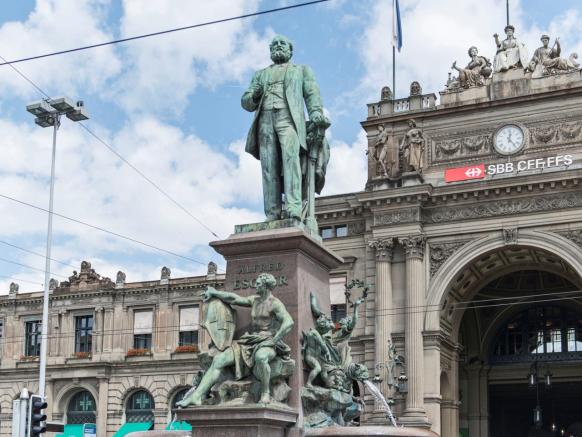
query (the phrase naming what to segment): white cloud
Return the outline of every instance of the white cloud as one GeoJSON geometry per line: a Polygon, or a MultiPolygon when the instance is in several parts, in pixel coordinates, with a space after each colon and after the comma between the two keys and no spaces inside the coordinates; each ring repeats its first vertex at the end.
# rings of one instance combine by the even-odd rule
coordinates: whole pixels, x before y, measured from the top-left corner
{"type": "MultiPolygon", "coordinates": [[[[188,99],[196,88],[200,86],[211,88],[228,81],[240,81],[245,73],[257,67],[257,63],[268,63],[268,41],[273,33],[270,29],[263,35],[259,35],[252,27],[253,19],[247,18],[183,31],[154,38],[135,41],[124,48],[128,65],[122,78],[114,88],[114,95],[119,96],[126,110],[152,112],[170,111],[179,114],[188,103],[188,99]]],[[[122,36],[131,36],[154,31],[186,26],[249,13],[257,10],[259,0],[218,0],[203,3],[184,0],[171,2],[171,7],[165,0],[154,0],[146,2],[138,0],[125,0],[121,28],[122,36]]]]}
{"type": "Polygon", "coordinates": [[[326,178],[326,182],[322,195],[328,195],[356,192],[362,190],[365,184],[367,176],[367,159],[365,152],[367,149],[367,140],[365,132],[361,131],[356,141],[350,145],[344,142],[331,139],[331,147],[330,162],[327,171],[326,178]]]}
{"type": "MultiPolygon", "coordinates": [[[[37,0],[35,10],[22,22],[6,22],[0,28],[0,55],[9,60],[97,43],[113,39],[113,35],[102,26],[109,1],[49,0],[37,0]]],[[[121,64],[111,45],[96,49],[41,59],[14,65],[20,70],[48,92],[81,96],[86,93],[100,93],[108,80],[120,71],[121,64]]],[[[2,66],[0,70],[0,96],[13,95],[38,98],[38,92],[20,77],[8,66],[2,66]]]]}

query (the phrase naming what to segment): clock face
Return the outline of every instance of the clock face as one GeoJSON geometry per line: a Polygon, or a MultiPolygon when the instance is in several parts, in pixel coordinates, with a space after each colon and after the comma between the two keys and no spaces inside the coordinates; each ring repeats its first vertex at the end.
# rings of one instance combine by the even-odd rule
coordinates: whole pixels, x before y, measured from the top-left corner
{"type": "Polygon", "coordinates": [[[518,152],[523,148],[525,141],[525,136],[523,131],[518,125],[506,125],[499,129],[494,136],[494,147],[497,152],[504,155],[510,155],[518,152]]]}

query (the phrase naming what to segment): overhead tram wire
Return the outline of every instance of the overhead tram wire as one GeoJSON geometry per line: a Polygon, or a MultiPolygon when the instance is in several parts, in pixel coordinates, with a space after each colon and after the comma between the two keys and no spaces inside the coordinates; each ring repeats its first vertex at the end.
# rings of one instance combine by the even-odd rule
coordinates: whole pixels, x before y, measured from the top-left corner
{"type": "MultiPolygon", "coordinates": [[[[44,258],[46,257],[45,255],[16,245],[2,240],[0,240],[0,243],[23,251],[34,255],[37,256],[44,258]]],[[[77,267],[62,261],[53,258],[49,258],[50,260],[69,267],[76,269],[77,267]]]]}
{"type": "Polygon", "coordinates": [[[8,279],[10,280],[17,281],[17,283],[23,282],[24,283],[28,283],[40,286],[41,288],[43,285],[43,284],[39,282],[39,283],[32,281],[14,277],[4,275],[0,275],[0,278],[8,279]]]}
{"type": "Polygon", "coordinates": [[[332,0],[315,0],[277,8],[276,8],[220,19],[210,21],[182,27],[174,28],[156,32],[129,37],[75,48],[52,52],[34,56],[7,61],[4,59],[0,66],[9,65],[59,55],[71,53],[111,45],[167,34],[217,24],[278,12],[284,11],[331,1],[332,0]]]}
{"type": "MultiPolygon", "coordinates": [[[[216,238],[220,239],[221,237],[203,222],[195,216],[171,196],[157,184],[134,165],[132,164],[110,145],[101,138],[82,122],[78,122],[84,129],[99,142],[104,145],[107,149],[133,170],[150,184],[165,197],[173,203],[180,209],[193,219],[216,238]]],[[[8,65],[20,76],[30,84],[49,100],[51,96],[45,92],[42,88],[29,78],[17,68],[10,63],[8,65]]],[[[0,55],[0,59],[6,61],[4,57],[0,55]]]]}
{"type": "MultiPolygon", "coordinates": [[[[0,257],[0,261],[1,261],[12,264],[27,268],[31,270],[32,270],[40,272],[45,273],[45,269],[38,268],[12,260],[0,257]]],[[[63,278],[67,278],[67,276],[51,272],[53,275],[62,277],[63,278]]]]}
{"type": "MultiPolygon", "coordinates": [[[[536,300],[534,299],[517,302],[504,303],[488,305],[482,305],[475,308],[487,308],[504,306],[507,307],[514,305],[526,304],[544,302],[542,303],[552,302],[556,302],[573,299],[570,297],[562,297],[560,298],[552,298],[541,300],[536,300]]],[[[133,328],[127,328],[125,329],[105,329],[98,331],[103,335],[128,335],[134,332],[133,328]]],[[[62,331],[58,333],[49,334],[48,338],[71,338],[75,335],[75,331],[62,331]]],[[[180,328],[180,324],[176,324],[172,325],[168,325],[162,328],[156,329],[156,333],[178,332],[180,328]]],[[[22,342],[22,336],[13,336],[11,337],[5,337],[4,340],[8,340],[7,343],[22,342]]],[[[433,312],[440,311],[440,309],[430,309],[425,312],[433,312]]],[[[414,312],[399,312],[398,315],[416,313],[414,312]]],[[[577,290],[576,293],[582,293],[582,290],[577,290]]],[[[530,296],[535,297],[535,294],[530,296]]]]}
{"type": "MultiPolygon", "coordinates": [[[[205,266],[208,264],[192,258],[145,242],[136,239],[89,223],[55,212],[53,212],[53,215],[88,227],[126,240],[179,258],[205,266]]],[[[4,194],[0,193],[0,197],[44,212],[48,212],[48,209],[26,202],[4,194]]]]}

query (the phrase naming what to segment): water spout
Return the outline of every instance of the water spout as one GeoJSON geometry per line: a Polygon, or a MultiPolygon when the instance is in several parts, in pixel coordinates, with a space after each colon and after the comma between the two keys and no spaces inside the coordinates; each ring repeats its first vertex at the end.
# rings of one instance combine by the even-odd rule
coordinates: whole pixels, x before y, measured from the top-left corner
{"type": "Polygon", "coordinates": [[[381,408],[385,411],[387,418],[392,426],[398,427],[395,419],[391,409],[386,399],[377,386],[369,380],[363,380],[364,383],[374,397],[380,404],[381,408]]]}

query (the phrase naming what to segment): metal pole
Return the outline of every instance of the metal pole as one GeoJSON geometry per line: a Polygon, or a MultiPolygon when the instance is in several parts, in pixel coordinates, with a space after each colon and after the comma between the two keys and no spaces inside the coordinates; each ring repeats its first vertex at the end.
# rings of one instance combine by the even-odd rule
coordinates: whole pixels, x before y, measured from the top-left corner
{"type": "Polygon", "coordinates": [[[509,18],[509,0],[506,0],[506,17],[507,25],[511,24],[510,23],[509,18]]]}
{"type": "Polygon", "coordinates": [[[23,388],[20,397],[20,418],[19,434],[21,437],[25,437],[27,434],[26,426],[28,410],[29,394],[28,390],[25,388],[23,388]]]}
{"type": "Polygon", "coordinates": [[[396,57],[395,52],[396,50],[394,44],[392,48],[393,62],[392,74],[393,92],[393,99],[396,100],[396,88],[395,84],[396,80],[395,81],[396,69],[395,63],[397,62],[395,61],[396,57]]]}
{"type": "Polygon", "coordinates": [[[46,369],[48,338],[48,324],[49,302],[49,294],[50,272],[51,265],[50,263],[52,243],[52,229],[53,209],[55,174],[56,146],[57,131],[60,125],[60,114],[56,113],[54,115],[52,154],[49,205],[48,225],[45,267],[45,273],[42,322],[41,329],[41,343],[40,360],[39,383],[39,390],[38,394],[44,398],[45,396],[46,369]]]}

